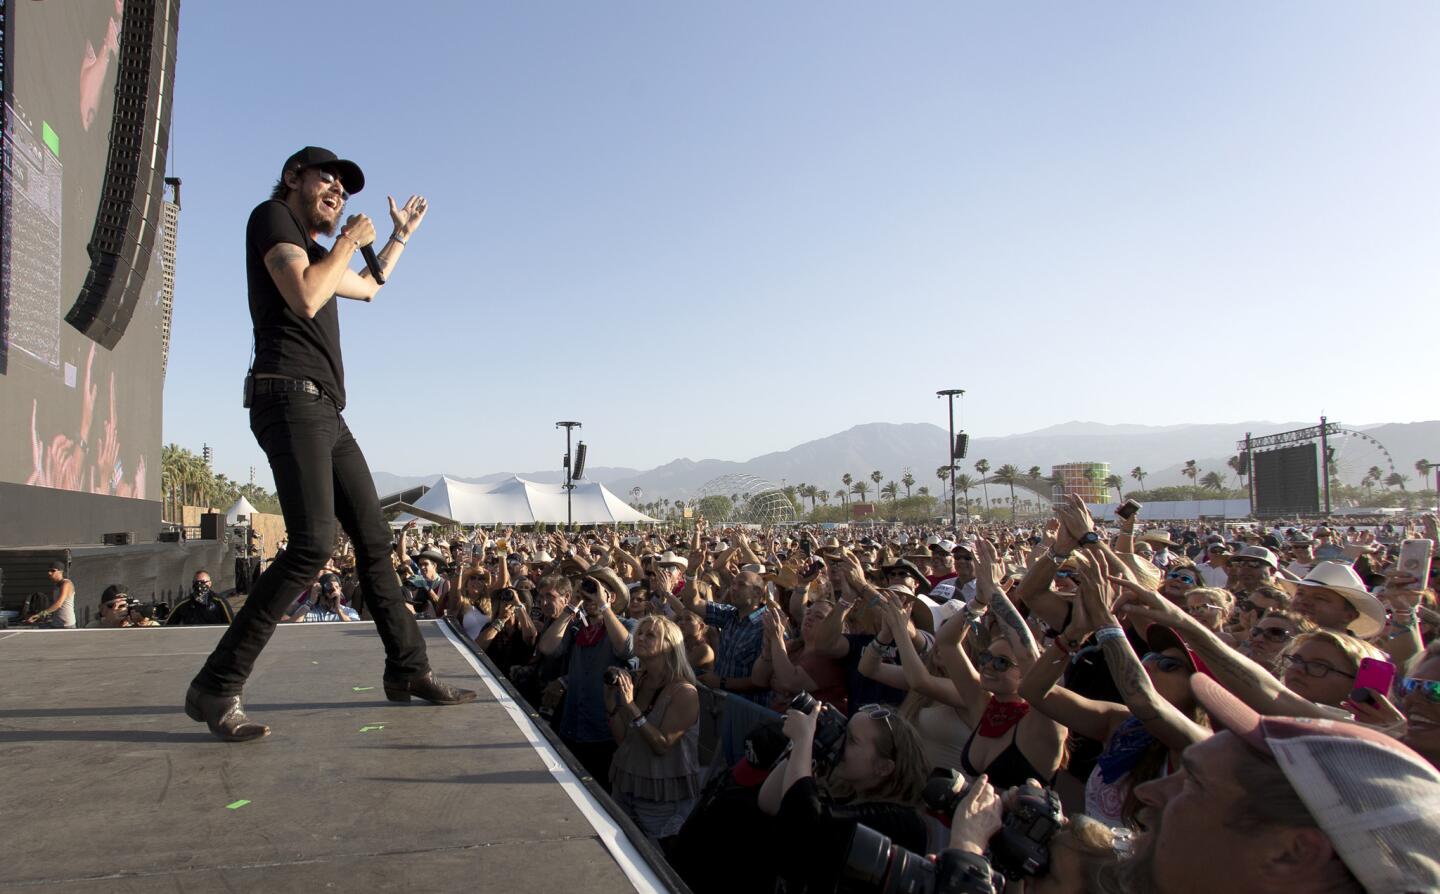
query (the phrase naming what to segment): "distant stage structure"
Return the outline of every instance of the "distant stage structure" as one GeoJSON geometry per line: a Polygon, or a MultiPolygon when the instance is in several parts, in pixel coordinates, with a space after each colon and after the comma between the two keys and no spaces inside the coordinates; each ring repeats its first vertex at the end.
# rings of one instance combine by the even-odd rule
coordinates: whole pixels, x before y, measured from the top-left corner
{"type": "Polygon", "coordinates": [[[786,494],[783,486],[772,481],[745,474],[729,474],[712,479],[702,486],[690,502],[711,522],[731,524],[750,524],[769,525],[795,521],[797,517],[796,506],[786,494]]]}

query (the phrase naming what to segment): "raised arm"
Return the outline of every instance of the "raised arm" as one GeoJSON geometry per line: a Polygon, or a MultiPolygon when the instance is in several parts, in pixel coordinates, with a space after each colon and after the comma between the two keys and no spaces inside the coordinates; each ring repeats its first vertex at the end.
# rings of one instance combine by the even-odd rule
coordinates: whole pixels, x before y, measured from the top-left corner
{"type": "Polygon", "coordinates": [[[1147,590],[1126,578],[1112,575],[1109,580],[1121,589],[1122,595],[1114,610],[1123,612],[1132,619],[1160,623],[1175,629],[1190,648],[1200,656],[1217,682],[1262,715],[1322,718],[1328,716],[1319,706],[1288,689],[1264,668],[1225,644],[1211,631],[1157,593],[1147,590]]]}
{"type": "Polygon", "coordinates": [[[1118,592],[1104,573],[1112,562],[1117,568],[1121,563],[1102,555],[1081,560],[1078,577],[1085,617],[1095,619],[1096,628],[1104,632],[1097,634],[1108,668],[1129,713],[1141,721],[1148,731],[1171,750],[1178,751],[1207,738],[1211,733],[1183,714],[1157,692],[1140,658],[1136,654],[1112,610],[1118,592]]]}

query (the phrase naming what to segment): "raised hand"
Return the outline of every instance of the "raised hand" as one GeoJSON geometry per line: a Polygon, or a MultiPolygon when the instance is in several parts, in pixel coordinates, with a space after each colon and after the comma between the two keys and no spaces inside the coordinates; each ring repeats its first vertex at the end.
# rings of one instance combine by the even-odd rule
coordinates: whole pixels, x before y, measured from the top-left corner
{"type": "Polygon", "coordinates": [[[397,206],[393,197],[387,196],[390,214],[396,235],[403,239],[407,239],[418,227],[428,211],[428,202],[424,197],[412,194],[403,207],[397,206]]]}
{"type": "Polygon", "coordinates": [[[1123,577],[1110,576],[1108,581],[1120,588],[1121,594],[1111,611],[1122,612],[1129,618],[1134,618],[1178,628],[1193,622],[1191,616],[1157,592],[1148,589],[1123,577]]]}

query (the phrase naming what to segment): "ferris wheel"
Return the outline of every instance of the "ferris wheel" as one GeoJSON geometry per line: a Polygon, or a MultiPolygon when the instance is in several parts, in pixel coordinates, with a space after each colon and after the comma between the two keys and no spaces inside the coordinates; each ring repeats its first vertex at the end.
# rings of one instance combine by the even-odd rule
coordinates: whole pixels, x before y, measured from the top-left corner
{"type": "Polygon", "coordinates": [[[1367,481],[1383,486],[1385,479],[1397,471],[1393,458],[1383,443],[1366,433],[1350,429],[1340,428],[1329,441],[1330,461],[1333,475],[1347,485],[1360,486],[1367,481]]]}

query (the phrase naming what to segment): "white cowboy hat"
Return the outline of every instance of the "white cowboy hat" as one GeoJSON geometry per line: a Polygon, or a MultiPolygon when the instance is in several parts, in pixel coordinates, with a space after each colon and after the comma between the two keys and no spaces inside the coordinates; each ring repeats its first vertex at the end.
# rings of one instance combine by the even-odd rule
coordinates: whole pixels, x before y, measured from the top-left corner
{"type": "Polygon", "coordinates": [[[678,555],[671,550],[667,550],[656,559],[656,564],[673,566],[684,568],[688,567],[688,560],[678,555]]]}
{"type": "Polygon", "coordinates": [[[1315,565],[1299,585],[1326,589],[1342,597],[1357,610],[1358,616],[1350,625],[1350,629],[1358,638],[1367,639],[1379,633],[1386,624],[1385,608],[1378,599],[1366,589],[1363,582],[1350,565],[1340,562],[1323,561],[1315,565]]]}

